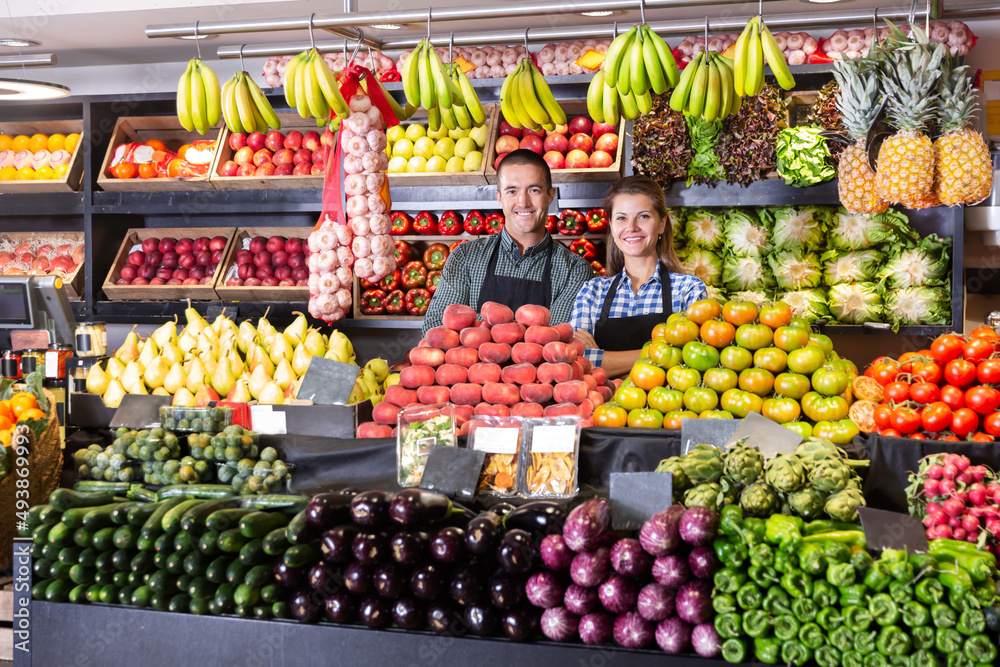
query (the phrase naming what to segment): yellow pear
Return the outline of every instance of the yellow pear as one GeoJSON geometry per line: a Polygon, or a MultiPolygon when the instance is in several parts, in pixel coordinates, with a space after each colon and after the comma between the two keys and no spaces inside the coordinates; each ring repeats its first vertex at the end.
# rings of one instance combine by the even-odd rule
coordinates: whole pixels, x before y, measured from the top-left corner
{"type": "Polygon", "coordinates": [[[111,357],[108,361],[106,369],[106,373],[110,379],[119,379],[122,375],[125,369],[125,363],[124,363],[116,357],[111,357]]]}
{"type": "Polygon", "coordinates": [[[262,346],[256,345],[254,349],[250,363],[251,371],[255,370],[259,366],[263,366],[269,376],[273,374],[274,370],[274,365],[266,352],[262,346]]]}
{"type": "Polygon", "coordinates": [[[352,343],[345,337],[335,339],[331,336],[331,344],[328,351],[325,356],[326,358],[339,361],[343,363],[355,363],[354,353],[352,343]]]}
{"type": "Polygon", "coordinates": [[[207,376],[204,365],[200,359],[196,357],[191,360],[191,365],[188,371],[185,386],[192,395],[202,386],[206,384],[207,376]]]}
{"type": "Polygon", "coordinates": [[[138,343],[138,336],[135,332],[135,326],[127,336],[125,340],[114,356],[120,360],[124,365],[138,358],[140,353],[138,343]]]}
{"type": "Polygon", "coordinates": [[[199,356],[204,366],[206,374],[209,377],[213,376],[216,370],[217,364],[217,359],[212,353],[201,353],[199,356]]]}
{"type": "Polygon", "coordinates": [[[236,402],[245,403],[251,401],[252,399],[246,380],[240,378],[233,386],[233,387],[229,393],[224,399],[228,402],[236,402]]]}
{"type": "Polygon", "coordinates": [[[296,319],[284,330],[284,334],[294,339],[295,343],[301,342],[307,334],[308,330],[308,321],[305,315],[298,310],[293,313],[297,315],[296,319]]]}
{"type": "Polygon", "coordinates": [[[253,344],[255,343],[258,336],[257,332],[249,320],[240,323],[237,336],[237,342],[240,352],[245,355],[247,354],[253,344]]]}
{"type": "Polygon", "coordinates": [[[294,343],[284,334],[278,333],[275,336],[270,348],[270,359],[276,365],[283,359],[290,360],[294,352],[294,343]]]}
{"type": "Polygon", "coordinates": [[[248,383],[248,388],[252,397],[259,400],[261,394],[267,384],[272,381],[270,374],[265,370],[263,366],[258,366],[253,372],[248,383]]]}
{"type": "Polygon", "coordinates": [[[215,371],[212,376],[212,386],[220,396],[224,396],[228,394],[235,382],[235,378],[232,371],[230,364],[224,360],[218,363],[215,371]]]}
{"type": "Polygon", "coordinates": [[[244,373],[245,367],[245,363],[237,352],[233,352],[227,359],[231,367],[233,376],[238,377],[244,373]]]}
{"type": "Polygon", "coordinates": [[[313,355],[306,348],[305,342],[300,342],[296,348],[292,357],[291,365],[297,376],[303,376],[307,371],[313,355]]]}
{"type": "Polygon", "coordinates": [[[302,385],[303,378],[299,378],[293,382],[285,392],[285,397],[293,399],[297,397],[297,394],[302,385]]]}
{"type": "Polygon", "coordinates": [[[109,389],[110,379],[106,373],[101,369],[100,364],[94,364],[89,371],[86,380],[86,388],[88,393],[102,395],[109,389]]]}
{"type": "Polygon", "coordinates": [[[203,329],[207,327],[207,323],[197,310],[192,307],[190,299],[188,301],[188,307],[184,312],[187,323],[187,327],[191,328],[193,334],[198,335],[203,329]]]}
{"type": "Polygon", "coordinates": [[[171,367],[167,365],[162,356],[158,356],[145,368],[143,376],[145,383],[149,388],[154,390],[163,386],[166,377],[171,367]]]}
{"type": "Polygon", "coordinates": [[[215,332],[217,336],[221,336],[224,330],[224,323],[230,321],[225,316],[225,308],[223,308],[222,312],[214,319],[210,327],[215,332]]]}
{"type": "Polygon", "coordinates": [[[389,376],[389,366],[386,360],[379,358],[373,358],[366,364],[366,368],[370,368],[374,372],[377,382],[381,383],[389,376]]]}
{"type": "Polygon", "coordinates": [[[163,387],[169,394],[174,395],[180,389],[186,386],[187,378],[187,374],[180,362],[175,362],[170,369],[163,381],[163,387]]]}
{"type": "Polygon", "coordinates": [[[109,383],[107,389],[103,395],[102,400],[105,406],[114,408],[118,407],[126,392],[120,382],[116,379],[112,379],[109,383]]]}
{"type": "Polygon", "coordinates": [[[181,407],[194,407],[194,395],[185,387],[180,387],[174,395],[171,405],[181,407]]]}
{"type": "Polygon", "coordinates": [[[327,339],[317,329],[310,329],[302,343],[308,352],[314,356],[324,356],[328,350],[327,339]]]}
{"type": "Polygon", "coordinates": [[[142,364],[144,368],[152,364],[153,360],[159,355],[159,349],[155,341],[149,338],[144,341],[138,360],[142,364]]]}
{"type": "Polygon", "coordinates": [[[216,351],[218,341],[209,337],[203,332],[198,338],[195,350],[195,354],[202,354],[208,352],[215,354],[215,349],[216,351]]]}
{"type": "Polygon", "coordinates": [[[174,321],[165,323],[154,331],[150,337],[155,341],[161,350],[169,343],[175,343],[177,339],[177,331],[176,326],[177,318],[175,314],[174,321]]]}
{"type": "Polygon", "coordinates": [[[281,405],[284,401],[284,393],[275,381],[271,381],[266,384],[258,398],[258,403],[266,405],[281,405]]]}
{"type": "Polygon", "coordinates": [[[276,330],[266,318],[269,308],[261,318],[259,318],[256,329],[260,337],[266,340],[270,339],[275,334],[276,330]]]}
{"type": "Polygon", "coordinates": [[[163,396],[172,396],[162,387],[158,387],[151,392],[152,395],[163,396]]]}
{"type": "Polygon", "coordinates": [[[185,357],[184,353],[174,342],[168,341],[167,344],[161,347],[160,355],[170,367],[176,363],[183,362],[185,357]]]}
{"type": "Polygon", "coordinates": [[[147,391],[145,383],[141,380],[138,384],[137,390],[129,393],[140,395],[148,395],[149,392],[147,391]]]}
{"type": "Polygon", "coordinates": [[[144,392],[143,375],[144,369],[141,365],[138,360],[133,360],[127,364],[121,378],[121,385],[127,392],[132,394],[143,393],[140,389],[141,386],[144,392]]]}
{"type": "Polygon", "coordinates": [[[178,341],[178,346],[185,354],[190,353],[196,348],[198,337],[190,328],[186,327],[185,328],[180,335],[178,341]]]}
{"type": "Polygon", "coordinates": [[[273,377],[274,381],[278,384],[282,391],[286,390],[296,378],[296,374],[289,363],[287,359],[281,359],[276,368],[273,377]]]}

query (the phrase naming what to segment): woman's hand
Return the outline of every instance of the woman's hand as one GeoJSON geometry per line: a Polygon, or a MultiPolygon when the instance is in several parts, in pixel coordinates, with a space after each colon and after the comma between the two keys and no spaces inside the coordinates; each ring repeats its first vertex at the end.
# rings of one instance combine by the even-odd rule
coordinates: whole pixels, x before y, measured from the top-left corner
{"type": "Polygon", "coordinates": [[[586,349],[599,349],[596,341],[591,333],[583,329],[578,328],[574,333],[574,339],[580,341],[586,349]]]}

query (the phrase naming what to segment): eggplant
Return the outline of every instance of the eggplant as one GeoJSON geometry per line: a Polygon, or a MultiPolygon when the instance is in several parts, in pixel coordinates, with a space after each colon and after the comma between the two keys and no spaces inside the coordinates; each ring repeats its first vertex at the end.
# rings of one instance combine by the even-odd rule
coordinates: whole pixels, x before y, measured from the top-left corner
{"type": "Polygon", "coordinates": [[[602,547],[594,551],[577,554],[572,560],[570,568],[570,575],[573,582],[578,585],[586,588],[595,587],[605,580],[610,571],[610,550],[606,547],[602,547]]]}
{"type": "Polygon", "coordinates": [[[404,531],[395,534],[390,542],[390,549],[393,560],[402,565],[411,566],[426,559],[429,554],[429,535],[422,531],[404,531]]]}
{"type": "Polygon", "coordinates": [[[307,588],[301,588],[294,592],[289,601],[291,616],[297,620],[304,623],[309,623],[317,620],[321,612],[320,606],[317,600],[319,594],[307,588]]]}
{"type": "Polygon", "coordinates": [[[675,504],[655,514],[647,520],[640,530],[639,537],[640,542],[645,551],[655,558],[672,554],[681,543],[679,531],[679,522],[686,509],[683,505],[675,504]]]}
{"type": "Polygon", "coordinates": [[[330,529],[323,533],[320,540],[320,546],[323,560],[333,563],[347,563],[353,558],[352,547],[355,538],[360,530],[352,524],[345,524],[330,529]]]}
{"type": "Polygon", "coordinates": [[[648,621],[659,622],[673,615],[675,609],[674,600],[674,594],[672,590],[661,584],[653,582],[648,584],[641,589],[638,595],[636,607],[639,614],[648,621]]]}
{"type": "Polygon", "coordinates": [[[568,610],[577,615],[583,617],[599,609],[599,600],[596,588],[589,588],[573,583],[566,588],[563,599],[563,604],[568,610]]]}
{"type": "Polygon", "coordinates": [[[392,621],[392,605],[390,601],[382,597],[371,595],[362,599],[359,606],[359,617],[362,623],[367,626],[373,628],[380,628],[388,626],[392,621]]]}
{"type": "Polygon", "coordinates": [[[415,630],[423,627],[426,622],[426,615],[423,606],[415,598],[409,597],[397,598],[393,604],[392,611],[393,620],[399,628],[406,630],[415,630]]]}
{"type": "Polygon", "coordinates": [[[693,625],[705,624],[711,620],[714,615],[711,599],[712,583],[706,580],[696,579],[688,582],[682,586],[675,596],[675,612],[678,617],[693,625]]]}
{"type": "Polygon", "coordinates": [[[521,529],[514,529],[508,531],[501,540],[500,544],[497,549],[497,560],[501,567],[508,572],[515,573],[525,573],[532,569],[538,558],[538,551],[532,538],[527,532],[521,529]]]}
{"type": "Polygon", "coordinates": [[[310,524],[319,528],[326,528],[347,522],[351,520],[351,505],[354,495],[349,493],[320,493],[312,497],[306,508],[306,518],[310,524]]]}
{"type": "Polygon", "coordinates": [[[356,611],[356,601],[354,597],[344,589],[333,593],[328,596],[325,601],[325,613],[327,618],[332,622],[342,624],[350,623],[354,618],[356,611]]]}
{"type": "Polygon", "coordinates": [[[507,530],[520,529],[528,532],[539,540],[548,535],[562,532],[568,515],[566,507],[556,502],[542,500],[524,504],[503,515],[504,526],[507,530]]]}
{"type": "Polygon", "coordinates": [[[692,630],[691,625],[677,616],[671,616],[659,623],[655,632],[655,639],[661,650],[669,654],[676,654],[684,652],[690,647],[692,630]]]}
{"type": "Polygon", "coordinates": [[[371,587],[372,567],[356,561],[349,564],[344,573],[344,585],[347,590],[357,595],[366,593],[371,587]]]}
{"type": "Polygon", "coordinates": [[[369,565],[373,565],[388,559],[390,550],[388,536],[378,531],[362,531],[357,534],[352,544],[352,555],[357,562],[369,565]]]}
{"type": "Polygon", "coordinates": [[[602,583],[598,589],[598,596],[603,607],[608,611],[614,614],[622,614],[635,608],[639,588],[633,580],[614,573],[602,583]]]}
{"type": "Polygon", "coordinates": [[[354,496],[351,502],[351,519],[360,526],[376,528],[389,524],[389,511],[390,495],[382,491],[374,490],[361,493],[354,496]]]}
{"type": "Polygon", "coordinates": [[[448,601],[437,601],[429,605],[427,609],[426,616],[427,624],[434,633],[441,635],[453,635],[455,627],[456,621],[462,618],[452,603],[448,601]]]}
{"type": "Polygon", "coordinates": [[[691,574],[698,578],[705,579],[710,579],[714,577],[715,572],[719,570],[721,566],[713,548],[709,546],[696,546],[688,553],[688,562],[691,574]]]}
{"type": "Polygon", "coordinates": [[[372,578],[374,590],[383,597],[392,599],[396,598],[407,589],[408,578],[406,570],[395,563],[387,562],[377,566],[373,573],[372,578]]]}
{"type": "Polygon", "coordinates": [[[528,579],[525,588],[529,602],[539,608],[547,609],[563,604],[565,585],[559,575],[550,571],[543,570],[535,573],[528,579]]]}
{"type": "Polygon", "coordinates": [[[329,564],[321,561],[312,566],[309,571],[308,576],[308,583],[311,588],[325,594],[336,590],[340,588],[343,582],[341,572],[333,569],[329,564]]]}
{"type": "Polygon", "coordinates": [[[432,557],[440,562],[453,563],[462,560],[465,556],[465,531],[460,528],[450,526],[441,529],[432,537],[430,544],[430,552],[432,557]]]}
{"type": "Polygon", "coordinates": [[[693,546],[703,546],[711,544],[717,535],[719,524],[719,514],[710,508],[698,506],[687,509],[682,515],[678,524],[679,535],[683,541],[693,546]]]}
{"type": "Polygon", "coordinates": [[[307,575],[307,569],[304,567],[290,567],[284,561],[283,556],[278,556],[275,561],[273,567],[273,573],[276,581],[287,588],[294,588],[302,584],[306,583],[307,575]]]}
{"type": "Polygon", "coordinates": [[[502,517],[515,509],[514,505],[508,502],[499,502],[490,507],[490,511],[491,511],[502,517]]]}
{"type": "Polygon", "coordinates": [[[558,606],[546,609],[541,615],[541,630],[546,637],[554,641],[564,642],[569,641],[578,635],[579,617],[569,611],[564,607],[558,606]]]}
{"type": "Polygon", "coordinates": [[[525,582],[523,577],[500,570],[492,576],[489,584],[491,604],[499,609],[505,610],[514,608],[523,600],[525,591],[525,582]]]}
{"type": "Polygon", "coordinates": [[[613,636],[616,642],[625,648],[638,649],[644,648],[653,642],[656,626],[642,617],[638,612],[630,611],[621,614],[616,618],[613,628],[613,636]]]}
{"type": "Polygon", "coordinates": [[[390,519],[397,524],[406,527],[418,526],[436,522],[448,518],[454,509],[451,500],[445,495],[438,493],[415,488],[408,488],[396,493],[389,503],[388,510],[390,519]]]}
{"type": "Polygon", "coordinates": [[[568,548],[562,535],[557,533],[546,536],[541,542],[540,549],[540,554],[543,564],[549,569],[555,571],[565,570],[569,568],[573,560],[575,553],[568,548]]]}
{"type": "Polygon", "coordinates": [[[344,495],[349,495],[353,496],[363,492],[365,490],[360,488],[354,487],[348,487],[336,492],[344,495]]]}
{"type": "Polygon", "coordinates": [[[503,524],[501,516],[493,511],[486,511],[473,518],[468,524],[465,539],[465,545],[468,552],[476,556],[483,556],[493,553],[499,541],[503,524]]]}
{"type": "Polygon", "coordinates": [[[717,657],[721,651],[721,640],[712,622],[704,622],[697,625],[692,629],[691,636],[691,644],[697,654],[702,657],[709,658],[717,657]]]}
{"type": "Polygon", "coordinates": [[[496,610],[488,604],[472,604],[465,607],[464,616],[464,622],[472,634],[479,636],[488,636],[494,633],[498,624],[499,618],[496,610]]]}
{"type": "Polygon", "coordinates": [[[449,591],[452,598],[456,603],[464,606],[478,603],[484,598],[485,590],[482,574],[477,566],[470,563],[457,566],[453,571],[449,585],[449,591]]]}
{"type": "Polygon", "coordinates": [[[578,553],[592,550],[598,546],[600,540],[609,527],[611,516],[610,507],[607,501],[602,498],[594,498],[586,501],[575,508],[566,519],[562,532],[567,545],[570,549],[578,553]]]}
{"type": "Polygon", "coordinates": [[[417,598],[428,601],[438,598],[444,591],[446,580],[441,566],[434,562],[427,562],[414,568],[410,577],[410,589],[417,598]]]}
{"type": "Polygon", "coordinates": [[[504,612],[501,621],[501,625],[504,635],[511,641],[521,642],[529,640],[533,635],[533,625],[522,609],[512,609],[504,612]]]}
{"type": "Polygon", "coordinates": [[[624,538],[619,540],[612,546],[610,554],[612,568],[619,574],[630,577],[639,577],[647,573],[650,568],[650,557],[643,549],[639,541],[631,538],[624,538]]]}
{"type": "Polygon", "coordinates": [[[612,638],[614,621],[613,617],[604,612],[599,611],[585,614],[580,620],[578,631],[580,637],[584,644],[597,645],[605,643],[612,638]]]}

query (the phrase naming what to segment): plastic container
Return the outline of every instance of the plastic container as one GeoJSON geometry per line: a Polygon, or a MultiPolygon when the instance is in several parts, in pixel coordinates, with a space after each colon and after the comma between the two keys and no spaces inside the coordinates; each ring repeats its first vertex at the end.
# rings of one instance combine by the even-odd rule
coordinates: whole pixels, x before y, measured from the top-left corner
{"type": "Polygon", "coordinates": [[[426,406],[420,405],[402,409],[398,416],[397,443],[397,479],[400,486],[410,487],[419,486],[427,459],[433,446],[457,446],[457,441],[454,414],[454,405],[446,403],[426,406]]]}
{"type": "Polygon", "coordinates": [[[231,484],[234,490],[240,495],[255,495],[290,492],[292,474],[296,466],[281,460],[276,460],[272,462],[264,461],[253,461],[246,459],[238,462],[219,462],[215,464],[217,477],[220,484],[231,484]]]}
{"type": "Polygon", "coordinates": [[[188,445],[191,456],[197,460],[211,460],[225,462],[237,462],[244,458],[256,459],[259,451],[259,434],[236,425],[226,427],[224,431],[214,435],[206,433],[195,433],[188,436],[188,445]]]}
{"type": "Polygon", "coordinates": [[[170,406],[162,406],[159,411],[161,426],[166,429],[178,432],[208,433],[213,434],[221,432],[233,424],[233,409],[229,406],[203,407],[195,407],[189,408],[170,406]]]}
{"type": "Polygon", "coordinates": [[[173,459],[180,459],[182,454],[180,440],[177,435],[162,428],[135,430],[120,428],[115,431],[115,438],[111,446],[112,451],[137,461],[152,461],[163,462],[173,459]]]}
{"type": "Polygon", "coordinates": [[[519,490],[520,451],[524,436],[522,417],[475,416],[469,422],[468,442],[471,449],[482,451],[486,454],[480,476],[477,491],[485,494],[506,497],[516,496],[519,490]]]}
{"type": "Polygon", "coordinates": [[[522,476],[521,497],[534,499],[543,498],[571,498],[578,492],[578,476],[580,421],[578,417],[566,416],[525,420],[525,445],[522,450],[521,470],[522,476]]]}
{"type": "Polygon", "coordinates": [[[141,470],[143,484],[151,485],[195,484],[213,481],[215,470],[210,461],[196,460],[189,455],[179,459],[171,459],[164,461],[144,461],[133,464],[141,470]]]}

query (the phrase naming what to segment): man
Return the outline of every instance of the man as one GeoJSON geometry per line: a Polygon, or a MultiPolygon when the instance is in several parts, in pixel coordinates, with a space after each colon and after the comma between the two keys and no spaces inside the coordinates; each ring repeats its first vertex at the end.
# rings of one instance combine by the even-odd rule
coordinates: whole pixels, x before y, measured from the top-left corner
{"type": "Polygon", "coordinates": [[[515,310],[525,304],[543,305],[551,310],[551,324],[568,322],[576,296],[583,284],[593,276],[589,264],[562,244],[554,241],[544,228],[548,209],[555,196],[550,170],[540,155],[528,150],[514,150],[503,159],[497,169],[497,197],[505,215],[505,227],[499,234],[460,244],[449,257],[442,271],[442,277],[424,319],[423,332],[442,323],[442,314],[447,306],[456,303],[466,304],[479,311],[483,303],[490,301],[502,303],[515,310]]]}

